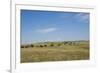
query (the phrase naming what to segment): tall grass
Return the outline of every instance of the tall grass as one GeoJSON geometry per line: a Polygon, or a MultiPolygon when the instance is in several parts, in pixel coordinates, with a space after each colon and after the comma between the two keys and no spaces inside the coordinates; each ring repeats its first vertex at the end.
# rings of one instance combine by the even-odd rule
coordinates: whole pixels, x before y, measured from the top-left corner
{"type": "Polygon", "coordinates": [[[61,43],[63,42],[58,43],[60,42],[56,43],[55,42],[53,43],[47,43],[46,45],[42,44],[44,43],[40,44],[39,45],[38,44],[34,45],[34,47],[32,46],[24,47],[26,46],[22,47],[21,48],[21,63],[35,62],[39,62],[52,61],[61,61],[76,60],[88,60],[89,58],[90,53],[89,52],[89,42],[84,42],[86,43],[81,42],[77,45],[67,44],[69,43],[65,44],[61,43]],[[37,46],[37,45],[38,45],[38,48],[37,46]]]}

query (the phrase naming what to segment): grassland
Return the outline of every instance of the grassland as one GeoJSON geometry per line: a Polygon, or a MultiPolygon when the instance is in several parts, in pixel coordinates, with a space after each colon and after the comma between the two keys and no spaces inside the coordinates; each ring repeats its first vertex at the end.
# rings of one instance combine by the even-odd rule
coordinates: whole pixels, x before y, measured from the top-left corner
{"type": "Polygon", "coordinates": [[[88,60],[89,58],[89,41],[64,41],[62,42],[43,42],[31,44],[23,45],[21,45],[21,63],[37,62],[53,61],[61,61],[76,60],[88,60]]]}

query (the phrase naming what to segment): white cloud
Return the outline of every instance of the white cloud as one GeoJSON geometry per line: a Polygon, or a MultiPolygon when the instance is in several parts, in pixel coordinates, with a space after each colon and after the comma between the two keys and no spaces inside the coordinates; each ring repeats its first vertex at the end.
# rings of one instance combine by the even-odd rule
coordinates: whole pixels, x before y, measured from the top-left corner
{"type": "Polygon", "coordinates": [[[78,18],[78,21],[83,21],[87,22],[89,19],[89,14],[81,13],[80,13],[76,15],[75,14],[75,18],[78,18]]]}
{"type": "Polygon", "coordinates": [[[52,28],[49,28],[39,29],[35,31],[41,33],[46,33],[53,32],[57,30],[57,28],[50,27],[52,28]]]}

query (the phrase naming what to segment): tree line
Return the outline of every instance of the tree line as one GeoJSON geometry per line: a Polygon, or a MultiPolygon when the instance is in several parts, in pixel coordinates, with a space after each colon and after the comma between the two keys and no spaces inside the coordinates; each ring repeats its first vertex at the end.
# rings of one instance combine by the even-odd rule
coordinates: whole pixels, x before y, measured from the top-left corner
{"type": "Polygon", "coordinates": [[[52,43],[48,45],[49,44],[44,44],[36,45],[32,44],[28,45],[21,45],[21,48],[25,48],[34,47],[42,47],[40,48],[45,47],[51,47],[55,46],[68,45],[78,45],[80,43],[76,42],[64,42],[62,43],[57,43],[59,44],[52,43]]]}

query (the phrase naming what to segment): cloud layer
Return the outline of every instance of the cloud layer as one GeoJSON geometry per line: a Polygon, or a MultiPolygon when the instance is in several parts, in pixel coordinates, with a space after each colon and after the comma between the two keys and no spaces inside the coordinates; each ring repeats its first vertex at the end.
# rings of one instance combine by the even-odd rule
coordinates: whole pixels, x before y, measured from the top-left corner
{"type": "Polygon", "coordinates": [[[76,15],[75,18],[80,18],[79,21],[81,21],[88,22],[89,18],[89,14],[86,14],[80,13],[76,15]]]}
{"type": "Polygon", "coordinates": [[[52,27],[50,28],[39,29],[35,31],[37,32],[40,33],[48,33],[53,32],[57,30],[57,28],[52,27]]]}

